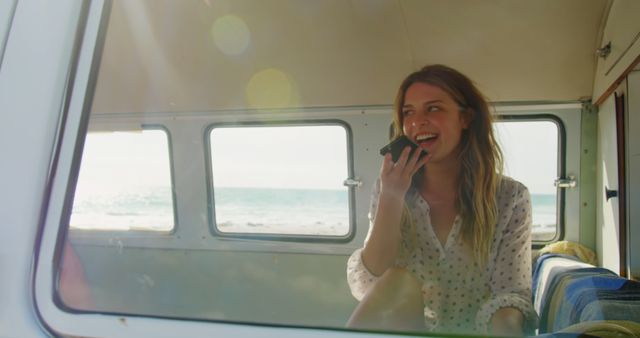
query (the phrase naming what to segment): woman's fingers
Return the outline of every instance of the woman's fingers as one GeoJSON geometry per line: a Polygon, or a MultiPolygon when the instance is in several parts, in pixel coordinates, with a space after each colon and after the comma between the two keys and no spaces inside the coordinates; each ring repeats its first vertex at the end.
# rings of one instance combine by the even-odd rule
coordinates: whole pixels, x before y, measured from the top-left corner
{"type": "Polygon", "coordinates": [[[407,146],[406,146],[401,153],[399,157],[397,163],[396,161],[396,166],[400,166],[402,168],[406,167],[407,162],[411,153],[411,147],[407,146]]]}
{"type": "Polygon", "coordinates": [[[416,171],[417,170],[416,165],[420,158],[421,151],[417,148],[411,153],[411,157],[408,160],[404,168],[405,174],[412,176],[416,171]]]}
{"type": "Polygon", "coordinates": [[[416,173],[421,168],[428,163],[431,158],[431,154],[428,154],[423,156],[422,157],[420,152],[417,152],[415,156],[416,156],[417,159],[412,171],[412,175],[416,173]]]}
{"type": "Polygon", "coordinates": [[[423,166],[429,161],[431,155],[422,156],[421,150],[419,149],[412,151],[410,147],[406,147],[401,153],[397,161],[393,162],[391,154],[386,154],[384,157],[381,173],[386,176],[391,175],[398,175],[408,177],[412,176],[423,166]]]}
{"type": "Polygon", "coordinates": [[[411,177],[430,160],[430,155],[423,155],[423,152],[419,148],[414,151],[406,164],[404,168],[404,173],[411,177]]]}
{"type": "Polygon", "coordinates": [[[406,146],[401,153],[397,161],[394,163],[392,159],[390,154],[386,154],[384,158],[382,173],[385,174],[397,173],[398,174],[407,176],[411,176],[421,167],[426,163],[426,158],[425,160],[423,156],[421,159],[421,151],[418,149],[412,151],[411,147],[406,146]]]}
{"type": "Polygon", "coordinates": [[[381,169],[381,173],[384,175],[388,175],[393,169],[394,167],[394,163],[392,159],[392,157],[390,153],[388,153],[384,155],[383,164],[381,169]]]}
{"type": "Polygon", "coordinates": [[[384,158],[380,176],[384,190],[385,190],[399,196],[403,196],[406,192],[410,185],[412,176],[429,160],[425,156],[421,157],[421,151],[417,150],[412,152],[411,147],[406,147],[401,153],[397,161],[394,163],[390,154],[386,154],[384,158]]]}

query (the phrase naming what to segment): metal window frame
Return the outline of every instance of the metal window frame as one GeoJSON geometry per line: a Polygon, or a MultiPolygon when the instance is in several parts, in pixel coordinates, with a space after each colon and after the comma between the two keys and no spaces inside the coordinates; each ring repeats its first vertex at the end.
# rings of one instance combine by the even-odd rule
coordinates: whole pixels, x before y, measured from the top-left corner
{"type": "Polygon", "coordinates": [[[332,119],[310,119],[274,120],[267,123],[258,121],[232,122],[223,122],[210,124],[205,130],[204,136],[207,191],[207,206],[209,226],[211,234],[215,237],[257,240],[310,243],[309,242],[325,243],[329,242],[338,243],[350,242],[354,238],[356,221],[355,210],[355,187],[349,185],[348,192],[349,227],[346,234],[337,236],[292,234],[252,233],[222,232],[218,229],[215,219],[215,192],[212,163],[212,148],[211,133],[217,128],[242,127],[289,127],[338,126],[345,129],[347,162],[347,178],[354,178],[353,141],[353,134],[350,126],[346,121],[330,118],[332,119]]]}
{"type": "MultiPolygon", "coordinates": [[[[522,123],[533,122],[539,122],[543,121],[553,123],[557,129],[557,164],[556,177],[561,178],[566,177],[566,133],[565,126],[561,118],[555,115],[546,113],[547,114],[532,114],[510,115],[511,114],[500,115],[495,122],[518,122],[522,123]]],[[[560,240],[564,237],[565,227],[565,188],[556,188],[556,230],[554,236],[548,240],[541,241],[539,240],[533,241],[534,247],[540,247],[553,242],[560,240]]]]}

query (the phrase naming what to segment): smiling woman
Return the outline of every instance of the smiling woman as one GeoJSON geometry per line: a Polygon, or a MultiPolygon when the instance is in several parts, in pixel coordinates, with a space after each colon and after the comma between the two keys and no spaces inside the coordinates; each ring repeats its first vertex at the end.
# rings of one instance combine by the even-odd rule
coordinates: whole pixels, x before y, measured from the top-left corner
{"type": "Polygon", "coordinates": [[[377,185],[372,197],[369,232],[362,249],[357,250],[349,257],[347,274],[352,293],[361,302],[350,319],[350,326],[378,329],[381,322],[393,329],[470,334],[474,332],[514,336],[534,333],[538,319],[531,302],[531,204],[528,189],[520,183],[502,175],[502,154],[493,134],[492,119],[487,102],[471,81],[461,73],[444,65],[429,65],[408,75],[398,89],[394,114],[395,137],[404,135],[418,142],[429,154],[422,158],[408,146],[395,164],[389,154],[385,155],[377,185]],[[422,296],[418,307],[415,303],[415,295],[422,296]]]}

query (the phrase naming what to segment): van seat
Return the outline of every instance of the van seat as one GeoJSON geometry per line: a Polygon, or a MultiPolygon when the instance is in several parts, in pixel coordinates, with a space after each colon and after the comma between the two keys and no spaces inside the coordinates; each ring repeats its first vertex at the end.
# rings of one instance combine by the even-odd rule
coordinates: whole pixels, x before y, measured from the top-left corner
{"type": "Polygon", "coordinates": [[[623,278],[608,269],[598,267],[582,262],[573,256],[561,254],[546,254],[539,257],[534,268],[533,285],[534,306],[540,317],[539,333],[563,332],[563,330],[580,323],[585,325],[577,327],[589,327],[586,323],[593,322],[626,321],[640,323],[640,283],[623,278]]]}
{"type": "Polygon", "coordinates": [[[550,281],[559,273],[580,268],[593,268],[593,265],[583,262],[574,256],[563,254],[543,254],[537,259],[533,269],[532,284],[532,291],[534,307],[539,316],[541,314],[543,305],[547,303],[550,299],[550,295],[549,291],[550,281]]]}
{"type": "Polygon", "coordinates": [[[572,325],[560,331],[561,333],[570,334],[577,334],[577,337],[584,337],[584,335],[606,338],[636,338],[640,337],[640,323],[629,321],[608,320],[610,321],[594,321],[584,322],[572,325]]]}

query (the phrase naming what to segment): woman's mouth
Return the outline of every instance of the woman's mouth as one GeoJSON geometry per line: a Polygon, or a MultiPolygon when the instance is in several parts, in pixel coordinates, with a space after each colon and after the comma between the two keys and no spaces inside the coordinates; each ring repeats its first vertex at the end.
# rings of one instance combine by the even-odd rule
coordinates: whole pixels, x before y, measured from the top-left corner
{"type": "Polygon", "coordinates": [[[414,139],[417,144],[424,148],[428,148],[429,147],[434,143],[438,136],[437,134],[429,133],[422,133],[417,135],[416,135],[414,139]]]}

